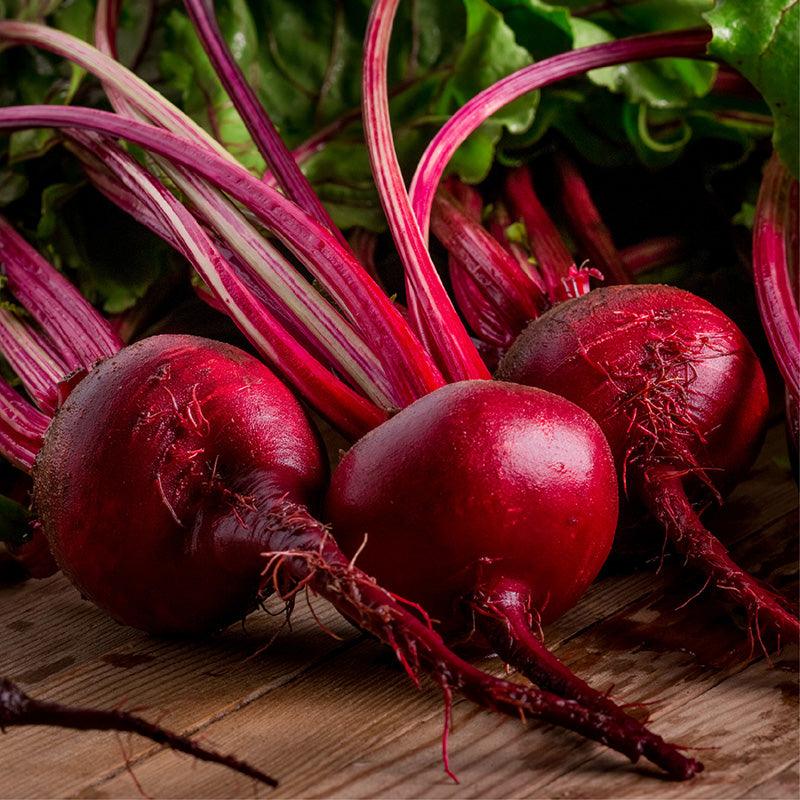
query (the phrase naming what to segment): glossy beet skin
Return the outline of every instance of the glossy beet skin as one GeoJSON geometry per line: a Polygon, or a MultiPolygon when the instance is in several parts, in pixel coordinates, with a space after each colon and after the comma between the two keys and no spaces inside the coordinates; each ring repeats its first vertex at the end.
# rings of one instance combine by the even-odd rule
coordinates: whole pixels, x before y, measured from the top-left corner
{"type": "Polygon", "coordinates": [[[498,377],[558,392],[587,410],[603,427],[621,473],[630,478],[643,468],[663,463],[690,473],[724,492],[743,476],[751,466],[763,440],[768,404],[765,379],[759,361],[741,331],[727,316],[701,298],[674,287],[649,285],[597,288],[585,296],[559,304],[529,326],[517,340],[498,369],[498,377]]]}
{"type": "Polygon", "coordinates": [[[577,601],[603,565],[610,549],[617,518],[617,486],[608,445],[594,421],[578,407],[550,393],[515,385],[473,381],[451,384],[419,400],[355,444],[334,472],[327,500],[327,516],[345,553],[355,554],[367,538],[357,563],[394,592],[421,605],[448,630],[470,630],[469,602],[480,587],[490,587],[501,578],[524,584],[544,622],[556,618],[577,601]]]}
{"type": "Polygon", "coordinates": [[[642,502],[663,528],[669,540],[690,565],[706,574],[707,580],[748,612],[756,636],[769,631],[784,641],[798,639],[798,622],[785,601],[734,564],[723,545],[704,527],[686,496],[722,496],[745,474],[755,459],[763,438],[768,407],[765,378],[757,357],[737,326],[714,306],[687,292],[672,287],[648,285],[604,288],[557,306],[527,327],[512,347],[499,368],[497,377],[559,392],[588,411],[599,423],[611,446],[627,495],[642,502]]]}
{"type": "Polygon", "coordinates": [[[51,425],[35,466],[34,507],[60,566],[82,593],[121,622],[155,633],[190,633],[212,630],[241,617],[254,607],[264,560],[257,527],[247,524],[257,510],[282,497],[300,505],[314,502],[328,475],[319,444],[300,405],[282,383],[261,363],[234,347],[189,336],[155,336],[128,347],[91,370],[67,399],[51,425]]]}

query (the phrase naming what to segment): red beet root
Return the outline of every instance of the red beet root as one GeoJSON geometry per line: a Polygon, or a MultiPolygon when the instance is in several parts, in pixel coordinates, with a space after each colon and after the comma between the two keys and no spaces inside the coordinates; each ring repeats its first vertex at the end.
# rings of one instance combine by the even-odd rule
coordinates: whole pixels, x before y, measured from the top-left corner
{"type": "Polygon", "coordinates": [[[599,571],[610,550],[617,518],[617,486],[607,445],[594,422],[576,406],[555,395],[518,386],[478,381],[452,384],[420,400],[360,440],[345,456],[333,476],[326,509],[343,550],[354,555],[366,535],[370,537],[357,562],[367,573],[379,575],[388,588],[419,603],[448,630],[464,630],[470,626],[464,603],[480,585],[488,585],[500,578],[514,578],[526,586],[544,621],[555,619],[576,602],[599,571]]]}
{"type": "Polygon", "coordinates": [[[538,654],[526,671],[538,684],[600,710],[625,730],[637,749],[676,777],[688,778],[702,767],[653,734],[575,676],[546,651],[530,631],[530,611],[545,621],[555,619],[576,602],[596,575],[610,551],[617,519],[617,486],[611,454],[598,426],[578,407],[553,394],[511,384],[473,381],[450,385],[424,397],[360,440],[344,457],[333,476],[327,500],[327,513],[342,549],[391,590],[423,606],[450,635],[466,634],[474,624],[504,656],[512,651],[520,637],[527,637],[538,654]]]}
{"type": "Polygon", "coordinates": [[[666,286],[624,286],[597,290],[553,308],[522,332],[502,363],[497,377],[559,392],[585,409],[599,422],[610,444],[627,493],[640,499],[662,525],[671,544],[719,590],[748,611],[757,635],[768,628],[784,641],[798,639],[798,621],[784,600],[734,564],[721,543],[702,525],[688,498],[705,489],[720,498],[751,466],[762,440],[767,410],[766,384],[759,362],[740,330],[715,307],[687,292],[666,286]]]}
{"type": "Polygon", "coordinates": [[[94,368],[69,396],[51,424],[35,466],[34,506],[59,565],[81,592],[121,622],[156,633],[187,633],[213,630],[241,617],[256,605],[264,544],[246,524],[255,507],[275,503],[282,498],[302,505],[313,501],[327,475],[318,442],[299,404],[278,379],[253,358],[233,347],[188,336],[157,336],[128,347],[94,368]]]}

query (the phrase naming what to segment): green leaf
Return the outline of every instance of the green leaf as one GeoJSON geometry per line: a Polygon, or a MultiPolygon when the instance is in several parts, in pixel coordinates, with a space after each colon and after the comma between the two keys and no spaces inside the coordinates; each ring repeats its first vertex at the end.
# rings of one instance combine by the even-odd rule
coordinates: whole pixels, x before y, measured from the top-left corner
{"type": "Polygon", "coordinates": [[[507,25],[511,28],[518,43],[524,47],[537,61],[572,48],[573,42],[572,20],[568,9],[564,6],[547,3],[542,0],[491,0],[492,5],[501,12],[507,25]]]}
{"type": "Polygon", "coordinates": [[[767,102],[775,120],[774,147],[795,177],[799,176],[798,151],[800,144],[800,112],[797,83],[800,66],[798,42],[800,27],[800,2],[796,0],[763,0],[757,3],[750,0],[720,0],[714,8],[704,16],[713,28],[713,38],[708,51],[723,59],[740,72],[757,88],[767,102]]]}
{"type": "MultiPolygon", "coordinates": [[[[715,65],[683,59],[661,59],[651,62],[635,63],[593,70],[587,74],[590,80],[615,92],[624,93],[630,102],[644,102],[654,108],[668,108],[685,107],[692,98],[703,97],[710,89],[716,73],[715,65]]],[[[596,24],[580,18],[572,19],[575,47],[583,47],[613,40],[614,36],[605,29],[596,24]]]]}
{"type": "Polygon", "coordinates": [[[24,195],[28,186],[28,180],[26,175],[6,169],[0,171],[0,207],[6,206],[24,195]]]}
{"type": "MultiPolygon", "coordinates": [[[[370,0],[314,0],[300,5],[292,0],[225,0],[216,6],[222,30],[240,65],[289,147],[295,147],[326,125],[360,107],[363,45],[370,0]]],[[[489,0],[418,0],[401,4],[390,49],[388,75],[392,94],[390,104],[396,148],[407,179],[437,128],[463,103],[499,78],[532,62],[531,54],[516,41],[513,30],[489,0]]],[[[248,168],[259,173],[264,164],[209,64],[186,16],[176,9],[168,16],[168,45],[161,58],[162,74],[171,89],[177,92],[185,110],[212,133],[248,168]]],[[[379,231],[384,225],[360,125],[356,122],[341,132],[302,167],[340,227],[360,226],[379,231]]],[[[538,95],[528,96],[505,108],[472,135],[455,156],[450,168],[472,183],[485,179],[492,165],[496,146],[504,131],[524,132],[533,121],[538,95]]]]}

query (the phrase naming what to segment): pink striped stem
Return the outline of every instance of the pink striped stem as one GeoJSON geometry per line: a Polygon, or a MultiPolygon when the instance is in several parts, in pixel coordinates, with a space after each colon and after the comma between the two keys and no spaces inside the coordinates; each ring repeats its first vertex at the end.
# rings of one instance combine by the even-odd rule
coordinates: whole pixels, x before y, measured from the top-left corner
{"type": "Polygon", "coordinates": [[[357,315],[361,335],[380,353],[393,384],[410,402],[443,384],[442,377],[400,313],[349,252],[325,229],[287,199],[245,171],[184,139],[165,130],[111,113],[92,109],[57,106],[30,105],[0,108],[0,128],[9,129],[44,127],[85,129],[128,140],[189,170],[212,183],[249,208],[320,280],[327,289],[332,286],[335,301],[357,315]]]}
{"type": "MultiPolygon", "coordinates": [[[[448,269],[455,303],[475,336],[479,341],[478,350],[483,360],[487,364],[487,350],[493,356],[499,350],[505,350],[513,342],[514,334],[507,322],[503,313],[491,301],[469,269],[453,252],[448,252],[448,269]],[[489,344],[489,348],[480,346],[489,344]]],[[[463,212],[476,224],[480,224],[483,207],[483,200],[476,189],[455,178],[446,181],[447,190],[460,205],[463,212]]],[[[434,219],[436,219],[436,206],[434,206],[434,219]]]]}
{"type": "Polygon", "coordinates": [[[0,261],[11,292],[47,335],[68,372],[81,368],[89,369],[94,363],[115,353],[121,348],[122,342],[103,318],[83,297],[76,288],[19,235],[6,220],[0,217],[0,261]]]}
{"type": "Polygon", "coordinates": [[[52,345],[31,325],[6,308],[0,308],[0,352],[20,379],[27,393],[41,410],[48,414],[53,414],[58,404],[57,385],[72,371],[59,358],[52,345]]]}
{"type": "Polygon", "coordinates": [[[782,163],[777,154],[773,154],[766,166],[758,198],[754,227],[753,250],[753,264],[756,299],[764,329],[777,364],[788,388],[796,400],[800,398],[800,317],[795,293],[792,288],[789,263],[792,251],[797,245],[797,183],[782,163]]]}
{"type": "Polygon", "coordinates": [[[427,239],[431,212],[436,189],[453,154],[475,130],[500,109],[526,94],[565,79],[581,75],[593,69],[624,63],[666,57],[703,58],[711,33],[710,29],[669,32],[632,37],[582,48],[559,54],[524,68],[500,80],[471,99],[454,114],[437,133],[420,160],[410,188],[411,203],[423,237],[427,239]]]}
{"type": "Polygon", "coordinates": [[[514,339],[530,320],[538,316],[537,290],[528,277],[520,272],[512,256],[476,221],[466,212],[445,189],[440,189],[435,198],[432,221],[434,233],[463,270],[467,272],[502,321],[514,339]]]}
{"type": "MultiPolygon", "coordinates": [[[[302,339],[325,363],[346,377],[351,384],[359,387],[381,407],[394,407],[402,399],[386,376],[380,361],[354,329],[298,272],[269,240],[262,236],[246,218],[223,194],[195,176],[191,171],[179,168],[161,159],[158,165],[173,181],[208,227],[229,247],[236,258],[229,262],[233,268],[248,272],[247,283],[251,289],[260,284],[260,296],[272,298],[271,307],[288,327],[296,332],[302,330],[302,339]]],[[[113,0],[100,0],[95,35],[99,47],[113,57],[116,52],[116,18],[113,0]]],[[[143,119],[132,99],[107,85],[109,97],[118,112],[136,119],[143,119]]]]}
{"type": "Polygon", "coordinates": [[[610,233],[593,201],[586,182],[574,163],[563,154],[559,154],[554,158],[560,185],[560,198],[571,232],[591,265],[602,272],[607,283],[616,284],[627,284],[631,282],[631,278],[610,233]]]}
{"type": "Polygon", "coordinates": [[[127,186],[149,204],[153,213],[161,217],[162,224],[171,227],[173,237],[180,242],[182,252],[223,305],[227,313],[262,356],[289,378],[300,393],[338,428],[349,435],[360,436],[384,420],[386,415],[376,406],[349,388],[302,348],[287,332],[276,317],[250,293],[244,283],[226,261],[197,220],[162,184],[122,150],[106,144],[102,158],[124,180],[127,186]]]}
{"type": "Polygon", "coordinates": [[[30,472],[43,442],[43,438],[52,417],[41,412],[25,399],[4,380],[0,378],[0,454],[18,468],[26,472],[30,472]]]}
{"type": "Polygon", "coordinates": [[[285,145],[265,110],[239,68],[222,36],[213,9],[206,0],[184,0],[184,4],[204,48],[216,72],[260,152],[276,179],[289,198],[293,200],[305,211],[333,233],[345,247],[346,241],[297,164],[294,157],[285,145]]]}
{"type": "Polygon", "coordinates": [[[219,157],[235,163],[233,157],[205,131],[190,118],[176,107],[168,102],[151,86],[109,56],[76,37],[45,25],[7,20],[0,20],[0,40],[7,44],[30,45],[41,48],[67,59],[100,78],[106,86],[127,97],[135,97],[135,104],[150,121],[176,131],[202,149],[213,152],[219,157]]]}
{"type": "Polygon", "coordinates": [[[418,334],[428,346],[447,379],[490,378],[489,374],[447,294],[430,256],[410,204],[393,141],[388,101],[387,66],[392,27],[399,0],[375,0],[369,18],[364,47],[362,86],[362,114],[366,140],[373,174],[388,224],[405,271],[410,317],[418,334]]]}
{"type": "Polygon", "coordinates": [[[536,288],[540,299],[540,312],[547,307],[546,287],[541,275],[526,246],[509,239],[508,229],[513,223],[507,207],[501,200],[496,200],[491,211],[488,228],[493,237],[512,255],[519,269],[523,274],[527,275],[536,288]]]}

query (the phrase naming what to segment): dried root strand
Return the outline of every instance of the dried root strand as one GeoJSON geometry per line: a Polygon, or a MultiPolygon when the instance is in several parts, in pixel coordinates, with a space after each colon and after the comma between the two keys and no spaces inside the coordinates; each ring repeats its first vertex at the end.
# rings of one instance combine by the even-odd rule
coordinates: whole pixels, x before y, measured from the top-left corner
{"type": "Polygon", "coordinates": [[[136,734],[176,751],[187,754],[199,760],[222,765],[245,776],[274,788],[278,785],[276,780],[253,766],[231,755],[223,755],[209,749],[186,737],[171,732],[132,713],[121,710],[99,710],[67,706],[31,698],[17,685],[5,678],[0,678],[0,731],[5,732],[7,728],[27,725],[48,726],[85,731],[112,731],[136,734]]]}

